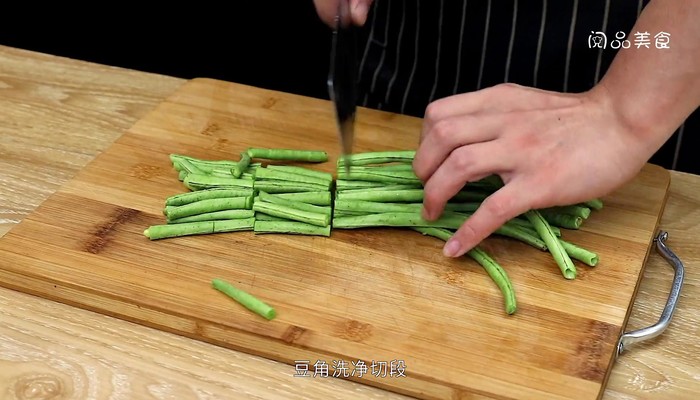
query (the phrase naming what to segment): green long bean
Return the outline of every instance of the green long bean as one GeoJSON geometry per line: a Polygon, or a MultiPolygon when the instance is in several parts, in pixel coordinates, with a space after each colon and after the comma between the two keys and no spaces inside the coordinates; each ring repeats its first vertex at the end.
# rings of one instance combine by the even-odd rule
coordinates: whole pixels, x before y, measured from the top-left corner
{"type": "Polygon", "coordinates": [[[326,190],[330,190],[330,188],[332,181],[327,180],[324,178],[308,175],[299,174],[277,169],[260,168],[255,171],[255,179],[266,180],[284,181],[298,183],[311,184],[318,185],[326,190]]]}
{"type": "Polygon", "coordinates": [[[173,220],[194,215],[217,211],[239,209],[251,209],[253,201],[253,197],[249,196],[244,197],[222,198],[205,199],[179,206],[166,206],[163,211],[168,220],[173,220]]]}
{"type": "Polygon", "coordinates": [[[254,218],[254,211],[247,209],[235,209],[233,210],[226,210],[210,212],[188,216],[176,219],[170,219],[166,222],[169,224],[175,224],[192,222],[224,220],[254,218]]]}
{"type": "Polygon", "coordinates": [[[165,204],[167,206],[179,206],[206,199],[238,197],[244,197],[253,196],[253,189],[223,189],[215,188],[213,189],[207,189],[191,192],[182,193],[171,196],[166,199],[165,204]]]}
{"type": "Polygon", "coordinates": [[[240,156],[240,161],[231,169],[232,175],[236,178],[240,178],[245,171],[248,167],[251,161],[251,158],[247,152],[242,152],[240,156]]]}
{"type": "Polygon", "coordinates": [[[230,177],[224,177],[208,175],[194,174],[188,174],[183,183],[192,190],[196,190],[216,188],[247,188],[252,189],[254,185],[253,180],[241,178],[235,178],[231,175],[230,177]]]}
{"type": "Polygon", "coordinates": [[[539,212],[547,222],[551,225],[557,226],[563,228],[576,230],[580,228],[583,222],[583,218],[576,216],[554,212],[550,210],[539,210],[539,212]]]}
{"type": "Polygon", "coordinates": [[[274,160],[296,161],[309,162],[324,162],[328,161],[328,156],[325,151],[313,150],[300,150],[292,149],[270,148],[248,148],[247,152],[251,158],[274,160]]]}
{"type": "MultiPolygon", "coordinates": [[[[351,216],[334,217],[332,222],[334,228],[341,229],[353,229],[369,227],[430,227],[452,229],[458,229],[467,219],[468,215],[450,212],[444,212],[441,217],[434,221],[429,221],[422,218],[419,212],[387,212],[381,213],[351,216]]],[[[541,250],[546,249],[546,245],[541,239],[518,227],[505,224],[498,228],[495,233],[499,235],[509,237],[523,242],[541,250]]]]}
{"type": "Polygon", "coordinates": [[[578,260],[589,266],[593,267],[598,264],[599,258],[597,254],[572,243],[566,241],[560,238],[559,241],[561,245],[570,257],[578,260]]]}
{"type": "Polygon", "coordinates": [[[194,235],[198,235],[219,233],[241,231],[252,231],[254,227],[255,218],[247,218],[245,219],[219,220],[215,221],[204,221],[175,224],[154,225],[147,228],[143,233],[148,239],[153,240],[194,235]]]}
{"type": "Polygon", "coordinates": [[[324,181],[333,181],[333,175],[329,173],[321,171],[314,170],[307,168],[298,166],[280,165],[268,165],[267,168],[271,170],[278,170],[296,174],[301,175],[310,176],[318,178],[324,181]]]}
{"type": "Polygon", "coordinates": [[[530,210],[525,213],[525,215],[532,224],[534,228],[538,233],[540,237],[545,243],[549,252],[552,254],[563,275],[567,279],[574,279],[577,273],[576,269],[570,257],[562,245],[560,241],[552,231],[548,222],[537,210],[530,210]]]}
{"type": "Polygon", "coordinates": [[[253,202],[253,210],[259,212],[274,216],[311,224],[323,227],[328,226],[331,220],[331,215],[324,213],[320,213],[305,211],[283,205],[264,202],[253,202]]]}
{"type": "MultiPolygon", "coordinates": [[[[368,152],[352,154],[347,157],[348,162],[353,166],[359,165],[382,164],[398,162],[399,163],[412,163],[415,156],[416,151],[403,150],[405,151],[390,151],[368,152]]],[[[340,157],[337,162],[337,166],[344,166],[345,162],[345,158],[340,157]]]]}
{"type": "Polygon", "coordinates": [[[330,225],[323,227],[306,223],[295,221],[262,220],[258,219],[255,223],[254,230],[254,234],[264,234],[277,233],[303,235],[318,236],[330,237],[331,227],[330,225]]]}
{"type": "Polygon", "coordinates": [[[416,185],[421,183],[412,171],[359,171],[351,169],[349,173],[344,170],[339,170],[337,173],[339,179],[361,181],[378,182],[388,184],[414,184],[416,185]]]}
{"type": "Polygon", "coordinates": [[[275,319],[277,314],[275,309],[261,300],[223,280],[223,279],[216,278],[212,280],[211,284],[213,288],[223,293],[237,302],[249,310],[269,320],[275,319]]]}
{"type": "Polygon", "coordinates": [[[255,180],[253,186],[255,190],[277,194],[282,193],[313,192],[326,191],[329,189],[322,185],[286,181],[282,180],[255,180]]]}
{"type": "Polygon", "coordinates": [[[595,210],[600,210],[603,208],[603,204],[602,200],[598,199],[592,199],[590,200],[583,203],[583,204],[588,207],[595,210]]]}
{"type": "Polygon", "coordinates": [[[331,192],[327,191],[322,191],[314,192],[308,191],[310,192],[277,193],[275,193],[274,196],[285,199],[298,201],[301,202],[321,206],[330,206],[332,201],[332,197],[331,192]]]}
{"type": "Polygon", "coordinates": [[[413,202],[422,201],[424,196],[423,189],[384,190],[373,190],[357,189],[338,192],[336,196],[337,199],[354,201],[358,200],[380,202],[413,202]]]}
{"type": "Polygon", "coordinates": [[[588,219],[591,213],[591,209],[587,207],[578,205],[571,205],[567,206],[559,206],[547,208],[540,211],[553,214],[563,214],[584,219],[588,219]]]}
{"type": "MultiPolygon", "coordinates": [[[[505,312],[510,315],[515,313],[517,309],[517,302],[515,292],[513,288],[512,283],[506,271],[486,252],[478,246],[476,246],[466,253],[481,265],[497,286],[501,292],[503,297],[505,312]]],[[[423,234],[438,238],[446,242],[453,236],[452,232],[446,229],[438,228],[414,227],[413,229],[423,234]]]]}
{"type": "Polygon", "coordinates": [[[261,201],[276,204],[282,205],[304,211],[327,214],[330,217],[332,213],[332,208],[329,206],[318,206],[294,200],[286,199],[275,195],[269,194],[263,191],[259,191],[257,199],[261,201]]]}

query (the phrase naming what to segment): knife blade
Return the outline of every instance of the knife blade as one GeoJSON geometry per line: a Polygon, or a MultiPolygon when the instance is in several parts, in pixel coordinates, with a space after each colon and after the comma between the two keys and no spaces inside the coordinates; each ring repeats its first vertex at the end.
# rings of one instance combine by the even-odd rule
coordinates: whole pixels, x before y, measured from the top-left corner
{"type": "Polygon", "coordinates": [[[335,20],[335,26],[333,34],[329,75],[327,81],[330,97],[334,105],[342,156],[344,160],[346,172],[349,172],[349,156],[352,152],[354,137],[357,95],[357,33],[358,27],[352,23],[350,11],[349,0],[340,0],[335,20]]]}

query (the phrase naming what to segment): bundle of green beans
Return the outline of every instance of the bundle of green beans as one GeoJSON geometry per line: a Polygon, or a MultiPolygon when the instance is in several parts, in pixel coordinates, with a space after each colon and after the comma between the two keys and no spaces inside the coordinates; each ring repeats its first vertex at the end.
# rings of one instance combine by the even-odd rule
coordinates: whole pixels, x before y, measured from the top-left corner
{"type": "MultiPolygon", "coordinates": [[[[422,185],[412,168],[414,152],[374,152],[354,155],[347,160],[340,159],[336,166],[338,178],[335,193],[333,221],[333,229],[352,229],[374,227],[405,227],[447,241],[480,205],[482,201],[502,186],[503,182],[496,176],[489,176],[476,182],[470,182],[449,200],[441,217],[435,221],[428,221],[422,218],[421,212],[424,193],[422,185]]],[[[578,260],[589,266],[596,266],[599,257],[594,253],[562,239],[561,229],[579,229],[581,225],[590,215],[592,210],[599,210],[604,205],[598,198],[582,204],[529,211],[507,222],[496,231],[495,235],[507,237],[523,242],[542,251],[549,251],[566,279],[574,279],[577,271],[571,259],[578,260]]],[[[508,314],[514,313],[517,307],[513,287],[506,272],[490,255],[478,246],[467,254],[481,265],[502,291],[505,303],[505,309],[508,314]]]]}
{"type": "MultiPolygon", "coordinates": [[[[151,240],[185,236],[240,231],[252,231],[256,234],[267,233],[279,233],[330,236],[332,211],[331,202],[332,174],[297,166],[271,165],[263,167],[262,163],[252,163],[253,159],[279,160],[309,162],[324,162],[328,160],[326,152],[287,149],[250,148],[241,153],[240,161],[226,160],[207,160],[179,154],[171,154],[170,159],[179,179],[189,191],[173,195],[166,199],[163,211],[167,223],[148,227],[143,233],[151,240]]],[[[277,317],[274,308],[218,277],[212,280],[213,288],[222,292],[253,312],[269,320],[277,317]]]]}
{"type": "MultiPolygon", "coordinates": [[[[143,232],[150,240],[181,236],[240,231],[252,231],[256,234],[274,233],[325,236],[331,236],[331,229],[353,229],[377,227],[404,227],[446,241],[478,208],[483,200],[503,185],[499,177],[493,175],[466,185],[449,200],[441,217],[435,221],[424,220],[421,216],[424,189],[412,166],[414,151],[366,152],[339,159],[336,165],[337,180],[333,181],[333,175],[302,166],[263,164],[255,159],[320,163],[328,160],[326,152],[303,150],[250,148],[240,154],[240,160],[206,160],[173,153],[169,158],[188,192],[174,195],[166,199],[163,212],[167,223],[150,227],[143,232]]],[[[599,262],[597,254],[562,239],[562,229],[579,229],[592,212],[604,207],[599,198],[580,204],[529,211],[505,223],[493,234],[516,240],[551,254],[566,279],[574,279],[577,273],[572,258],[593,267],[599,262]]],[[[517,308],[513,286],[505,270],[478,245],[466,254],[481,265],[503,293],[506,313],[513,314],[517,308]]]]}
{"type": "Polygon", "coordinates": [[[239,231],[253,231],[257,233],[291,233],[330,236],[332,174],[322,172],[299,166],[271,165],[264,166],[260,163],[252,163],[253,159],[317,162],[327,161],[326,152],[301,150],[251,148],[241,153],[240,161],[226,160],[208,160],[180,154],[170,154],[170,160],[180,179],[189,192],[176,194],[166,199],[163,212],[167,223],[149,227],[143,234],[151,240],[184,236],[239,231]]]}

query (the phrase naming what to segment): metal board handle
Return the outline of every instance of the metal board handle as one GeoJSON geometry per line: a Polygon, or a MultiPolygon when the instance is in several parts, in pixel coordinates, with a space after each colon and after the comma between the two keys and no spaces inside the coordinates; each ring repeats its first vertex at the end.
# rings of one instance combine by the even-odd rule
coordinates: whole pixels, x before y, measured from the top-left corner
{"type": "Polygon", "coordinates": [[[666,244],[668,237],[668,233],[664,231],[660,231],[654,239],[656,246],[657,252],[661,254],[664,258],[674,269],[674,277],[672,286],[667,301],[660,318],[654,325],[650,326],[623,334],[620,338],[617,347],[616,358],[619,357],[628,345],[655,338],[664,332],[670,323],[678,301],[684,277],[684,266],[682,262],[666,244]]]}

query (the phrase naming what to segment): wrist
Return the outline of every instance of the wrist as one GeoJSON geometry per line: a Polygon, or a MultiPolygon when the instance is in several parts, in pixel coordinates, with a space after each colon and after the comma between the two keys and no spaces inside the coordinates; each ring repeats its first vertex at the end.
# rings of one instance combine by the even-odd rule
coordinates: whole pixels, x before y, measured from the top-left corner
{"type": "Polygon", "coordinates": [[[676,103],[672,100],[674,96],[669,92],[646,93],[634,90],[628,90],[604,79],[587,93],[590,100],[605,114],[612,118],[616,127],[615,133],[623,136],[642,151],[647,158],[652,156],[671,136],[687,116],[680,113],[676,103]]]}

